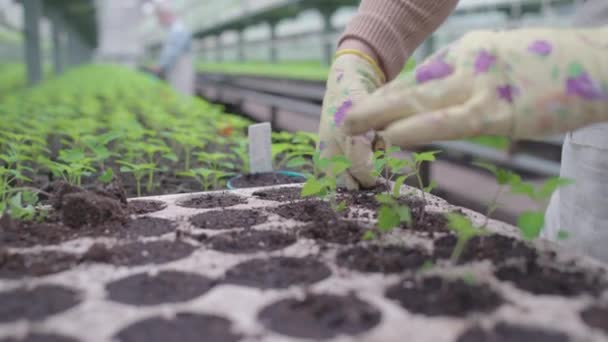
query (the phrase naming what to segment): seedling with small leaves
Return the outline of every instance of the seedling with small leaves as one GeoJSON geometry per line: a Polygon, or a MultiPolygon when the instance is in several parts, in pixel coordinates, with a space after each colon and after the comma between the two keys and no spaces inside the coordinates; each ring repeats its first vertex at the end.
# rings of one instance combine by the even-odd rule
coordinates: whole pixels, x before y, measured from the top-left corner
{"type": "Polygon", "coordinates": [[[133,174],[133,176],[136,182],[136,187],[137,197],[141,196],[141,188],[142,180],[152,169],[152,171],[156,169],[156,165],[149,163],[142,163],[138,164],[132,163],[125,161],[116,161],[120,166],[121,164],[120,171],[124,173],[129,173],[133,174]]]}
{"type": "Polygon", "coordinates": [[[457,237],[457,242],[451,254],[451,261],[454,265],[457,263],[468,243],[472,238],[486,234],[485,228],[479,228],[474,226],[470,219],[463,215],[456,213],[448,213],[446,216],[448,220],[448,227],[456,233],[457,237]]]}
{"type": "Polygon", "coordinates": [[[203,190],[206,191],[219,188],[221,181],[235,174],[224,172],[220,170],[216,170],[204,168],[198,168],[178,173],[179,176],[189,177],[194,179],[201,185],[203,190]]]}
{"type": "Polygon", "coordinates": [[[318,151],[313,155],[314,174],[306,174],[307,180],[302,189],[301,197],[310,197],[314,196],[328,200],[334,211],[339,212],[343,211],[346,207],[345,202],[337,203],[337,179],[353,165],[350,160],[343,156],[336,156],[329,158],[322,158],[318,151]]]}

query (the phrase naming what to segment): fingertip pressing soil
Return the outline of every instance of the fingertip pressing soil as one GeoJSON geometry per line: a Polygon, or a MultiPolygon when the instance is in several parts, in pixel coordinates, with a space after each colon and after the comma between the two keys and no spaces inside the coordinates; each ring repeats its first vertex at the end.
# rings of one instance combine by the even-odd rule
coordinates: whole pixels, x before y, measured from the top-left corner
{"type": "Polygon", "coordinates": [[[34,321],[38,321],[48,317],[67,310],[75,306],[80,302],[79,293],[76,291],[65,287],[52,285],[42,285],[32,289],[28,289],[20,288],[12,291],[0,293],[0,322],[11,322],[23,319],[34,321]]]}
{"type": "Polygon", "coordinates": [[[318,222],[323,222],[336,221],[339,215],[334,212],[329,203],[316,200],[307,200],[299,202],[285,204],[272,209],[273,212],[284,218],[296,220],[304,222],[309,222],[313,221],[318,222]]]}
{"type": "Polygon", "coordinates": [[[265,223],[269,217],[259,210],[243,209],[244,210],[227,209],[207,212],[196,215],[190,218],[190,222],[197,228],[206,229],[219,230],[241,228],[249,228],[256,225],[265,223]]]}
{"type": "Polygon", "coordinates": [[[77,342],[78,340],[69,337],[57,335],[45,334],[39,334],[33,333],[35,334],[30,334],[24,337],[20,338],[13,337],[9,338],[0,339],[0,342],[77,342]]]}
{"type": "Polygon", "coordinates": [[[306,181],[303,177],[295,177],[273,172],[268,173],[246,174],[232,180],[231,179],[231,183],[234,188],[249,188],[271,186],[277,185],[288,184],[302,183],[306,181]]]}
{"type": "Polygon", "coordinates": [[[354,244],[360,242],[367,229],[363,227],[354,221],[342,220],[334,220],[336,219],[324,222],[317,222],[311,223],[297,229],[296,234],[300,237],[316,240],[322,242],[340,244],[354,244]]]}
{"type": "Polygon", "coordinates": [[[129,212],[132,214],[139,215],[153,213],[163,210],[168,206],[165,202],[153,200],[133,200],[128,202],[128,206],[129,212]]]}
{"type": "Polygon", "coordinates": [[[233,284],[262,289],[282,289],[287,288],[293,285],[310,285],[320,281],[330,276],[331,272],[329,268],[321,262],[311,258],[274,257],[267,259],[257,259],[246,261],[235,266],[227,271],[222,282],[224,283],[233,284]]]}
{"type": "MultiPolygon", "coordinates": [[[[514,238],[496,234],[480,237],[475,237],[469,241],[459,259],[459,263],[463,263],[477,261],[489,260],[496,264],[502,264],[505,260],[514,259],[521,259],[526,262],[534,262],[538,256],[537,252],[523,242],[514,238]]],[[[457,241],[457,237],[453,235],[449,235],[440,238],[434,241],[434,257],[441,259],[445,259],[450,258],[457,241]]]]}
{"type": "Polygon", "coordinates": [[[56,252],[47,252],[20,254],[0,251],[0,278],[11,279],[17,279],[27,277],[39,277],[57,273],[70,269],[78,264],[78,258],[71,254],[56,252]]]}
{"type": "Polygon", "coordinates": [[[107,246],[103,244],[94,244],[81,258],[81,262],[89,262],[111,264],[117,266],[136,266],[148,264],[161,264],[166,263],[184,258],[190,255],[196,248],[196,247],[181,241],[155,241],[146,243],[140,242],[135,242],[123,245],[107,246]]]}
{"type": "Polygon", "coordinates": [[[117,280],[105,286],[110,300],[117,302],[139,306],[157,305],[166,303],[183,302],[201,296],[215,286],[216,282],[206,277],[195,274],[172,271],[164,271],[154,275],[150,275],[146,273],[137,274],[123,279],[117,280]]]}
{"type": "Polygon", "coordinates": [[[488,313],[493,311],[503,303],[503,299],[489,287],[485,285],[477,285],[467,284],[463,279],[458,279],[450,280],[435,276],[418,279],[406,279],[391,287],[386,292],[386,297],[396,301],[404,308],[412,313],[423,314],[429,316],[444,316],[461,317],[474,312],[483,312],[488,313]]]}
{"type": "Polygon", "coordinates": [[[212,249],[219,251],[236,254],[261,252],[263,251],[268,252],[282,249],[295,243],[296,239],[293,235],[276,231],[256,230],[250,230],[226,233],[220,234],[213,236],[207,240],[212,249]]]}
{"type": "Polygon", "coordinates": [[[282,300],[266,307],[259,312],[258,318],[268,329],[290,337],[316,339],[315,340],[332,338],[341,335],[357,335],[370,330],[379,324],[381,317],[380,311],[354,295],[340,296],[325,294],[307,294],[303,299],[290,298],[282,300]]]}
{"type": "Polygon", "coordinates": [[[127,216],[121,205],[118,201],[89,192],[78,192],[65,195],[62,199],[61,212],[61,216],[63,223],[72,228],[78,228],[88,226],[97,226],[109,222],[127,222],[127,216]]]}
{"type": "Polygon", "coordinates": [[[130,221],[127,225],[126,228],[119,231],[119,235],[126,238],[151,237],[164,235],[165,234],[174,232],[177,226],[175,222],[170,220],[152,217],[140,217],[130,221]]]}
{"type": "Polygon", "coordinates": [[[550,331],[538,328],[528,327],[501,322],[496,325],[493,330],[487,331],[478,326],[474,326],[463,333],[457,340],[457,342],[567,342],[571,339],[566,335],[560,332],[550,331]]]}
{"type": "Polygon", "coordinates": [[[157,317],[138,322],[126,328],[118,333],[113,340],[124,342],[165,342],[169,341],[192,342],[208,341],[219,342],[235,342],[241,340],[241,336],[234,331],[232,324],[229,320],[221,317],[203,314],[183,313],[179,313],[173,318],[169,319],[157,317]]]}
{"type": "Polygon", "coordinates": [[[339,252],[336,257],[336,261],[339,266],[353,270],[370,273],[397,273],[410,270],[419,270],[431,257],[425,253],[419,250],[397,246],[383,246],[373,245],[371,246],[357,246],[339,252]]]}
{"type": "Polygon", "coordinates": [[[599,278],[581,271],[562,271],[550,266],[542,266],[535,262],[525,264],[505,266],[501,267],[495,271],[495,275],[498,279],[511,283],[520,289],[538,295],[553,295],[571,297],[587,293],[594,295],[598,295],[606,286],[602,283],[599,278]]]}
{"type": "Polygon", "coordinates": [[[235,206],[241,204],[247,203],[246,198],[230,193],[225,192],[218,194],[204,194],[189,198],[179,202],[176,204],[182,207],[199,209],[220,208],[225,208],[235,206]]]}
{"type": "Polygon", "coordinates": [[[584,323],[593,328],[598,329],[602,331],[606,334],[608,334],[608,307],[604,306],[591,306],[581,312],[580,316],[584,323]]]}
{"type": "Polygon", "coordinates": [[[301,199],[301,193],[302,189],[299,187],[281,187],[283,188],[274,189],[262,190],[254,192],[252,195],[263,200],[266,200],[278,202],[286,202],[295,201],[301,199]]]}

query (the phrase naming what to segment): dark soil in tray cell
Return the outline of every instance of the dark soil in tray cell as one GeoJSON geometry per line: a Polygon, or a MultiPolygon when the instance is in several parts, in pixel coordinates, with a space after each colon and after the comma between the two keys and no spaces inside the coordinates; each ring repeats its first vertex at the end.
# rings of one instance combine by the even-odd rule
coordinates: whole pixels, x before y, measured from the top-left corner
{"type": "Polygon", "coordinates": [[[268,252],[282,249],[295,243],[296,239],[293,235],[276,231],[258,230],[247,230],[220,234],[210,237],[207,241],[212,249],[219,251],[230,253],[239,254],[243,253],[268,252]]]}
{"type": "Polygon", "coordinates": [[[332,271],[322,262],[309,258],[274,257],[267,259],[257,259],[244,262],[237,265],[227,271],[222,282],[227,283],[263,289],[281,289],[289,287],[293,285],[309,285],[320,281],[330,276],[332,271]]]}
{"type": "Polygon", "coordinates": [[[258,319],[269,329],[284,335],[299,338],[307,338],[316,340],[333,338],[339,335],[359,335],[372,329],[379,324],[381,317],[381,312],[372,306],[353,295],[343,296],[324,294],[309,294],[301,299],[285,299],[265,307],[258,315],[258,319]]]}
{"type": "Polygon", "coordinates": [[[38,277],[58,273],[69,269],[78,264],[78,258],[70,254],[58,252],[46,252],[21,254],[5,252],[0,251],[0,278],[17,279],[27,277],[38,277]]]}
{"type": "Polygon", "coordinates": [[[8,247],[32,247],[38,245],[52,245],[61,243],[78,237],[81,233],[70,228],[58,223],[46,223],[28,222],[14,221],[6,215],[0,219],[0,245],[8,247]]]}
{"type": "Polygon", "coordinates": [[[594,295],[598,295],[605,287],[598,277],[581,271],[562,271],[552,267],[540,265],[534,262],[518,265],[504,266],[495,271],[495,276],[502,281],[510,282],[519,289],[538,295],[553,295],[569,297],[577,296],[586,293],[594,295]]]}
{"type": "Polygon", "coordinates": [[[543,329],[523,326],[506,323],[498,323],[492,331],[488,331],[478,326],[475,326],[466,331],[458,338],[456,342],[567,342],[571,339],[566,335],[560,332],[548,331],[543,329]]]}
{"type": "Polygon", "coordinates": [[[503,299],[486,285],[470,284],[461,279],[456,279],[450,280],[435,276],[431,276],[418,279],[406,279],[391,287],[386,292],[386,297],[399,303],[402,307],[411,312],[417,314],[423,314],[429,316],[443,316],[462,317],[470,313],[477,312],[492,312],[503,303],[503,299]]]}
{"type": "Polygon", "coordinates": [[[383,246],[373,245],[371,246],[357,246],[339,252],[336,257],[336,261],[339,266],[362,272],[379,273],[397,273],[405,271],[415,271],[421,268],[431,257],[425,253],[416,249],[397,246],[383,246]]]}
{"type": "Polygon", "coordinates": [[[170,262],[184,258],[190,255],[196,248],[196,247],[181,241],[156,241],[147,243],[137,242],[121,245],[117,245],[109,247],[102,244],[94,244],[81,258],[82,262],[104,263],[119,266],[135,266],[149,264],[161,264],[170,262]]]}
{"type": "Polygon", "coordinates": [[[180,313],[173,318],[169,319],[157,317],[138,322],[124,329],[114,336],[113,340],[123,342],[165,342],[169,341],[190,342],[210,341],[217,342],[235,342],[241,340],[241,336],[233,331],[232,323],[227,319],[216,316],[202,314],[180,313]]]}
{"type": "Polygon", "coordinates": [[[280,202],[286,202],[295,201],[301,199],[301,188],[297,187],[285,187],[277,189],[262,190],[254,192],[252,195],[263,200],[266,200],[280,202]]]}
{"type": "Polygon", "coordinates": [[[26,336],[21,338],[10,337],[10,338],[0,339],[0,342],[77,342],[78,340],[64,336],[57,335],[43,334],[30,334],[26,336]]]}
{"type": "MultiPolygon", "coordinates": [[[[482,237],[475,237],[468,242],[466,247],[460,257],[459,262],[462,263],[477,261],[489,260],[496,264],[500,264],[507,260],[517,258],[527,262],[532,262],[536,260],[538,256],[537,251],[528,246],[523,242],[514,238],[496,234],[482,237]]],[[[457,237],[453,235],[448,235],[435,240],[434,245],[434,256],[440,259],[449,259],[457,242],[457,237]]]]}
{"type": "Polygon", "coordinates": [[[285,204],[270,210],[275,213],[284,218],[305,222],[309,222],[313,221],[318,222],[327,222],[336,221],[338,216],[331,207],[329,203],[316,200],[307,200],[298,202],[285,204]]]}
{"type": "Polygon", "coordinates": [[[299,237],[311,239],[323,242],[341,244],[354,244],[361,241],[366,229],[353,221],[332,219],[332,220],[324,222],[316,222],[310,223],[302,227],[298,228],[296,233],[299,237]]]}
{"type": "Polygon", "coordinates": [[[73,193],[63,196],[62,202],[62,206],[60,211],[62,222],[69,227],[74,228],[97,226],[111,222],[123,223],[127,221],[127,212],[123,208],[119,202],[113,199],[95,194],[90,192],[73,193]]]}
{"type": "Polygon", "coordinates": [[[247,202],[246,198],[231,193],[223,192],[225,193],[213,194],[204,194],[193,197],[187,198],[177,203],[180,206],[188,208],[202,209],[217,208],[225,208],[243,204],[247,202]]]}
{"type": "Polygon", "coordinates": [[[190,221],[196,228],[217,230],[241,228],[249,228],[255,225],[261,224],[266,222],[268,218],[267,215],[263,214],[260,209],[254,210],[242,209],[244,210],[227,209],[229,210],[220,210],[207,212],[196,215],[190,218],[190,221]]]}
{"type": "Polygon", "coordinates": [[[112,301],[139,306],[156,305],[161,304],[187,301],[202,295],[211,289],[216,283],[215,281],[199,275],[173,271],[163,271],[156,275],[150,275],[146,273],[137,274],[111,283],[106,286],[108,297],[112,301]]]}
{"type": "Polygon", "coordinates": [[[420,210],[423,207],[419,207],[417,212],[414,208],[412,211],[413,223],[406,227],[402,227],[405,229],[428,234],[433,238],[435,233],[444,233],[449,232],[449,228],[447,226],[447,221],[444,215],[440,213],[430,212],[425,212],[423,217],[420,210]]]}
{"type": "Polygon", "coordinates": [[[234,188],[246,188],[261,187],[288,184],[302,183],[306,181],[301,177],[291,177],[283,174],[275,173],[260,173],[256,174],[247,174],[232,180],[231,183],[234,188]]]}
{"type": "Polygon", "coordinates": [[[589,326],[601,330],[608,335],[608,307],[604,306],[592,306],[582,311],[580,315],[582,320],[589,326]]]}
{"type": "Polygon", "coordinates": [[[134,201],[129,201],[128,206],[129,212],[132,214],[139,215],[152,213],[160,211],[166,208],[168,206],[165,202],[153,200],[132,200],[134,201]]]}
{"type": "Polygon", "coordinates": [[[60,286],[48,285],[42,285],[32,289],[27,289],[21,288],[11,291],[0,293],[0,322],[4,323],[16,321],[22,319],[37,321],[67,310],[75,306],[80,302],[79,293],[74,290],[60,286]]]}
{"type": "Polygon", "coordinates": [[[160,236],[169,233],[174,232],[177,226],[175,222],[165,219],[150,217],[140,217],[129,222],[125,228],[119,231],[121,237],[137,238],[138,237],[149,237],[160,236]]]}

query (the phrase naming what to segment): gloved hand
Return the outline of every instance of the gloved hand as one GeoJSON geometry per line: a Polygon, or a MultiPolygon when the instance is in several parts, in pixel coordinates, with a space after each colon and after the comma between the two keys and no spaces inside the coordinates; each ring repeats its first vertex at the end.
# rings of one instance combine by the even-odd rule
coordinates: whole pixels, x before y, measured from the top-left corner
{"type": "Polygon", "coordinates": [[[387,143],[405,147],[441,140],[459,139],[481,135],[505,135],[514,138],[531,138],[568,131],[592,123],[608,120],[608,26],[597,29],[525,29],[501,32],[478,31],[467,34],[460,40],[429,58],[412,73],[385,86],[352,110],[344,122],[344,129],[349,134],[355,135],[374,130],[384,130],[380,134],[387,143]]]}
{"type": "Polygon", "coordinates": [[[330,158],[337,155],[345,155],[353,164],[341,181],[350,189],[357,189],[361,187],[372,187],[377,180],[371,173],[373,168],[372,161],[371,136],[367,135],[350,137],[345,135],[342,129],[344,120],[351,108],[356,105],[384,84],[384,74],[373,59],[365,54],[356,50],[341,50],[337,54],[329,74],[326,93],[324,98],[319,132],[320,138],[319,148],[322,158],[330,158]]]}

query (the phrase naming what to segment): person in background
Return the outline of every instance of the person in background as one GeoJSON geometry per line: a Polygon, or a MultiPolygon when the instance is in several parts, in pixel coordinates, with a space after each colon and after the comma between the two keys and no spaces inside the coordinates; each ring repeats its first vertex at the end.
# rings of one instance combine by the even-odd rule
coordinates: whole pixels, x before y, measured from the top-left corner
{"type": "Polygon", "coordinates": [[[157,5],[156,9],[156,13],[158,21],[162,26],[168,30],[168,34],[163,46],[158,65],[155,69],[156,73],[164,77],[173,88],[184,95],[194,95],[194,90],[195,74],[191,49],[192,37],[190,32],[184,25],[166,5],[157,5]]]}
{"type": "Polygon", "coordinates": [[[349,188],[370,187],[377,181],[372,175],[372,139],[376,131],[386,143],[406,148],[439,140],[460,139],[482,135],[504,135],[516,139],[532,139],[558,133],[566,133],[563,151],[561,176],[576,182],[555,192],[546,214],[543,237],[556,240],[559,231],[567,231],[570,237],[565,242],[576,249],[608,262],[608,123],[600,123],[608,120],[608,25],[608,2],[604,0],[588,0],[583,6],[576,21],[577,27],[568,29],[534,28],[505,31],[473,31],[428,58],[412,72],[399,79],[395,79],[412,53],[447,17],[456,7],[458,0],[362,0],[357,14],[339,40],[338,51],[329,75],[321,120],[319,148],[322,156],[345,155],[354,163],[344,181],[349,188]]]}

